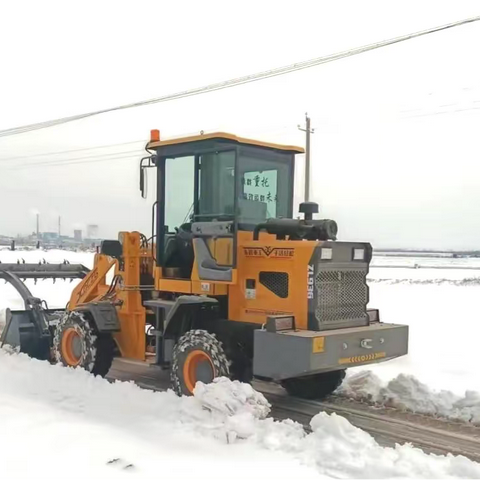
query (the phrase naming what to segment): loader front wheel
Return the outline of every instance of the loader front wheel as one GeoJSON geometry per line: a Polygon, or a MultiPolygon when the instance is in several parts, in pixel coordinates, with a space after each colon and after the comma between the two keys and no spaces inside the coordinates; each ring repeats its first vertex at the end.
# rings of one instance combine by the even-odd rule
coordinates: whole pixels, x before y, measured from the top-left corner
{"type": "Polygon", "coordinates": [[[108,372],[112,364],[114,353],[114,342],[110,334],[100,334],[96,332],[86,316],[78,312],[72,312],[61,318],[56,328],[53,343],[53,350],[56,361],[66,366],[75,367],[80,367],[96,375],[105,376],[108,372]]]}
{"type": "Polygon", "coordinates": [[[322,399],[335,391],[341,384],[345,376],[345,370],[339,370],[312,375],[305,377],[292,378],[283,380],[281,383],[290,395],[305,399],[316,400],[322,399]]]}
{"type": "Polygon", "coordinates": [[[222,346],[215,336],[204,330],[190,330],[182,336],[174,347],[171,371],[171,381],[173,389],[177,395],[192,395],[197,381],[201,381],[204,383],[209,383],[216,377],[224,376],[229,377],[229,362],[222,346]]]}

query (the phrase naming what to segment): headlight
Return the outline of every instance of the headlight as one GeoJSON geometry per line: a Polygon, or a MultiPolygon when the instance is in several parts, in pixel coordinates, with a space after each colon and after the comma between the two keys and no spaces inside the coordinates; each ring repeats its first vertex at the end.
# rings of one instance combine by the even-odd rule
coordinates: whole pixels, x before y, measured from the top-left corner
{"type": "Polygon", "coordinates": [[[353,251],[353,260],[360,261],[365,259],[365,250],[362,248],[355,248],[353,251]]]}
{"type": "Polygon", "coordinates": [[[333,253],[332,248],[321,248],[321,260],[331,260],[333,255],[333,253]]]}

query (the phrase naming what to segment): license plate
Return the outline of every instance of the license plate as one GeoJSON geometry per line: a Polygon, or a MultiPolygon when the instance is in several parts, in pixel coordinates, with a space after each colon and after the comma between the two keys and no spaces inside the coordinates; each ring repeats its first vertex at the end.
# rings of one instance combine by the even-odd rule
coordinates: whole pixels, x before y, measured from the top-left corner
{"type": "Polygon", "coordinates": [[[374,353],[364,354],[350,357],[340,358],[338,362],[339,364],[343,365],[361,363],[381,359],[386,357],[386,352],[376,352],[374,353]]]}

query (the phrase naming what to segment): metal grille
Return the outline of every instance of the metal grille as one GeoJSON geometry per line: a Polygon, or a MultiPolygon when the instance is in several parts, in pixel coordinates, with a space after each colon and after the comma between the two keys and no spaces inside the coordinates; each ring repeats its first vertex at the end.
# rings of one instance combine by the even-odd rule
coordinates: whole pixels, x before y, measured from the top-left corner
{"type": "Polygon", "coordinates": [[[366,317],[366,305],[368,302],[368,288],[366,284],[366,272],[359,270],[346,271],[344,270],[337,270],[325,271],[318,271],[315,279],[316,297],[316,301],[315,316],[319,324],[329,324],[337,322],[346,322],[349,320],[360,319],[366,317]]]}
{"type": "Polygon", "coordinates": [[[259,277],[259,282],[268,289],[281,298],[288,298],[289,280],[288,273],[284,272],[260,272],[259,277]]]}

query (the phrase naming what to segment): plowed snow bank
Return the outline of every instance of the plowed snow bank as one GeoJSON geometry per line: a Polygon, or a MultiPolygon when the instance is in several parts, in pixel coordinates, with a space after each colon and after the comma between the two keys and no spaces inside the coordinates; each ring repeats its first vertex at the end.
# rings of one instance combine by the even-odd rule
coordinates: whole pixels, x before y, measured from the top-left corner
{"type": "Polygon", "coordinates": [[[399,409],[439,416],[462,421],[480,424],[480,392],[467,391],[463,397],[456,395],[449,391],[435,391],[419,381],[414,376],[402,374],[387,382],[383,381],[371,371],[362,371],[348,374],[342,386],[338,389],[337,393],[357,400],[361,400],[376,404],[394,407],[399,409]]]}

